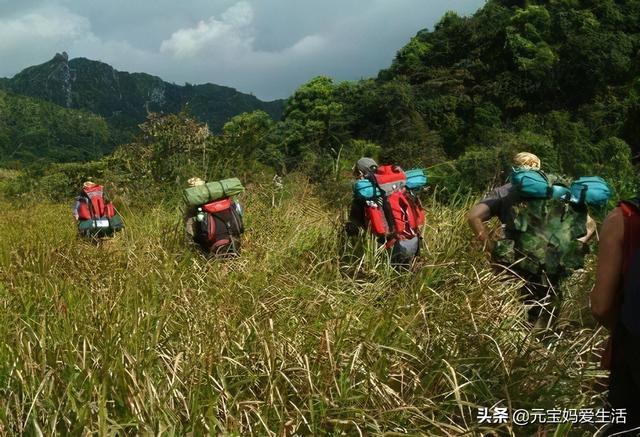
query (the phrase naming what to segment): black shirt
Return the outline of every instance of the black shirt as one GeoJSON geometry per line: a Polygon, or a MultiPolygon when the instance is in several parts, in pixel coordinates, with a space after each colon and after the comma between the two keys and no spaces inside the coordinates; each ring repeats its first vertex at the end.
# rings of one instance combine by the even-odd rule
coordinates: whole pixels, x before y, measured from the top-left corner
{"type": "Polygon", "coordinates": [[[519,203],[519,196],[512,184],[508,183],[493,190],[482,200],[479,202],[486,204],[489,208],[491,217],[497,217],[504,226],[505,232],[505,237],[509,239],[514,229],[514,223],[515,215],[513,209],[514,204],[519,203]]]}
{"type": "Polygon", "coordinates": [[[366,228],[366,224],[365,213],[364,209],[366,205],[366,201],[365,200],[354,197],[351,204],[349,218],[351,222],[360,227],[366,228]]]}

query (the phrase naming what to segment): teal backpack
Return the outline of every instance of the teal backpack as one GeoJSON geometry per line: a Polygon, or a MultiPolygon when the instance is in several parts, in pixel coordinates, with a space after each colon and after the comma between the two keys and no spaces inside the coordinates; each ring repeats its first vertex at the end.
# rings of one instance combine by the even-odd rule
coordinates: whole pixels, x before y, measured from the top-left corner
{"type": "MultiPolygon", "coordinates": [[[[353,185],[353,192],[356,197],[361,199],[370,200],[381,197],[383,193],[382,189],[376,184],[375,184],[369,179],[359,179],[353,185]]],[[[405,187],[411,191],[418,191],[428,184],[428,179],[426,173],[423,169],[413,169],[405,172],[406,180],[405,187]]]]}
{"type": "Polygon", "coordinates": [[[590,206],[601,207],[607,203],[611,197],[611,190],[607,183],[602,178],[595,176],[591,177],[582,177],[573,182],[570,187],[571,195],[571,202],[578,204],[586,204],[590,206]]]}
{"type": "Polygon", "coordinates": [[[368,179],[360,179],[353,184],[353,192],[356,197],[361,199],[370,200],[381,197],[383,193],[381,189],[370,180],[368,179]]]}
{"type": "Polygon", "coordinates": [[[569,188],[562,184],[556,182],[552,186],[552,193],[551,197],[555,199],[562,200],[567,200],[571,198],[571,191],[569,188]]]}
{"type": "Polygon", "coordinates": [[[428,182],[428,178],[426,172],[422,169],[418,168],[416,169],[412,169],[405,172],[407,180],[406,184],[406,188],[412,191],[419,190],[426,186],[428,182]]]}
{"type": "Polygon", "coordinates": [[[552,196],[553,190],[548,178],[544,173],[538,170],[524,169],[513,169],[510,180],[522,199],[547,199],[552,196]]]}

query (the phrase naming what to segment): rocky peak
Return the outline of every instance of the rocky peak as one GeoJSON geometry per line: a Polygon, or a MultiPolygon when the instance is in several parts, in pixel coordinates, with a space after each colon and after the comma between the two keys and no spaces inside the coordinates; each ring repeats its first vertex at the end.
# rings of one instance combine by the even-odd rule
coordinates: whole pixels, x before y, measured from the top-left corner
{"type": "Polygon", "coordinates": [[[63,51],[62,53],[56,53],[52,60],[52,61],[57,62],[68,62],[69,58],[67,52],[63,51]]]}
{"type": "Polygon", "coordinates": [[[44,99],[65,107],[72,107],[72,83],[74,79],[72,70],[69,65],[69,58],[66,52],[61,53],[56,53],[52,59],[42,64],[27,68],[14,76],[10,83],[12,91],[22,94],[44,99]]]}
{"type": "Polygon", "coordinates": [[[108,64],[85,58],[70,58],[66,52],[57,53],[47,62],[27,68],[6,81],[4,86],[15,93],[43,99],[68,108],[84,109],[103,116],[109,121],[114,120],[118,127],[133,130],[146,119],[148,112],[177,113],[188,104],[194,115],[211,126],[214,131],[220,131],[229,118],[240,113],[263,109],[275,118],[279,118],[282,112],[283,101],[263,102],[253,96],[241,93],[234,89],[211,84],[188,86],[182,86],[166,82],[159,77],[143,73],[130,73],[116,70],[108,64]]]}

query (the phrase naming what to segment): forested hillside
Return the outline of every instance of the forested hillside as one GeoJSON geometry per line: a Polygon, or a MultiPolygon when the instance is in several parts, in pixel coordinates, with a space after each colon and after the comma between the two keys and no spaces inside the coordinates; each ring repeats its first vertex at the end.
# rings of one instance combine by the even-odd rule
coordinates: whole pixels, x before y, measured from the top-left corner
{"type": "Polygon", "coordinates": [[[590,172],[616,176],[629,177],[627,144],[637,153],[640,149],[638,137],[639,116],[637,52],[640,47],[640,5],[637,1],[543,1],[527,2],[491,1],[473,17],[462,18],[452,14],[446,15],[432,32],[421,31],[399,52],[390,68],[380,73],[377,85],[405,87],[410,96],[405,113],[416,115],[413,124],[405,117],[405,124],[417,126],[425,125],[428,130],[436,133],[446,153],[453,158],[474,148],[516,147],[531,149],[542,156],[547,168],[574,176],[590,172]]]}
{"type": "Polygon", "coordinates": [[[196,118],[208,124],[212,131],[219,132],[226,121],[233,116],[247,111],[262,110],[277,119],[281,116],[283,101],[263,102],[252,95],[241,93],[232,88],[211,84],[181,86],[163,81],[158,77],[143,73],[130,73],[118,71],[107,64],[83,58],[69,59],[65,52],[45,63],[27,68],[13,77],[0,81],[0,87],[17,94],[29,96],[51,102],[66,108],[81,109],[102,116],[112,128],[111,133],[113,146],[130,140],[137,129],[137,124],[142,123],[150,112],[175,113],[186,110],[196,118]]]}
{"type": "Polygon", "coordinates": [[[334,168],[337,160],[347,158],[345,164],[364,151],[387,150],[400,163],[408,165],[431,165],[456,160],[435,174],[446,188],[463,186],[479,191],[503,178],[510,157],[515,151],[530,150],[542,157],[545,169],[573,177],[590,173],[605,176],[622,193],[632,192],[635,173],[631,165],[631,150],[640,151],[638,140],[639,113],[637,52],[640,46],[640,5],[634,1],[561,1],[520,3],[491,0],[472,17],[460,17],[453,13],[446,14],[433,30],[422,30],[404,47],[399,50],[393,62],[374,79],[337,83],[326,77],[318,77],[299,88],[289,100],[282,120],[258,135],[255,147],[264,151],[264,161],[283,169],[311,168],[313,174],[322,174],[334,168]]]}
{"type": "Polygon", "coordinates": [[[7,93],[0,90],[0,166],[20,167],[25,164],[33,165],[39,162],[64,161],[85,161],[97,159],[112,150],[108,125],[102,117],[85,111],[68,109],[41,100],[7,93]]]}

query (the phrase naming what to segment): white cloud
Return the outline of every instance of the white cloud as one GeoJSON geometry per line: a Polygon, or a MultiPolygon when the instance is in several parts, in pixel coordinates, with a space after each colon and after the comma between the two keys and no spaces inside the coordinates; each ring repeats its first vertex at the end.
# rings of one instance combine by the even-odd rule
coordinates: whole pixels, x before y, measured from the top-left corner
{"type": "Polygon", "coordinates": [[[276,50],[256,50],[255,43],[260,31],[255,26],[255,16],[254,7],[248,1],[242,1],[230,7],[218,17],[211,17],[204,21],[200,21],[194,26],[177,30],[160,44],[160,53],[172,57],[177,65],[172,71],[191,72],[192,76],[201,77],[208,75],[207,81],[233,86],[246,91],[257,91],[254,84],[262,82],[270,76],[291,72],[306,74],[299,67],[330,49],[327,38],[322,35],[313,34],[304,36],[289,46],[276,50]],[[235,84],[228,79],[234,78],[235,84]]]}
{"type": "Polygon", "coordinates": [[[253,8],[247,1],[241,1],[228,8],[222,15],[222,21],[238,27],[246,26],[252,23],[254,18],[253,8]]]}
{"type": "Polygon", "coordinates": [[[206,51],[226,52],[230,54],[240,52],[252,51],[253,39],[248,28],[253,20],[253,8],[246,2],[240,2],[227,9],[221,16],[220,20],[215,17],[211,17],[206,21],[201,21],[194,27],[181,29],[173,33],[170,38],[161,43],[160,52],[169,54],[179,59],[190,58],[201,54],[206,51]]]}
{"type": "Polygon", "coordinates": [[[63,40],[71,40],[87,32],[90,28],[90,24],[87,18],[77,15],[63,8],[46,8],[33,11],[18,17],[10,19],[0,19],[0,51],[9,51],[24,47],[25,40],[35,44],[63,40]]]}
{"type": "Polygon", "coordinates": [[[65,8],[49,6],[32,9],[22,14],[5,14],[0,20],[0,65],[0,76],[11,75],[26,67],[43,62],[51,58],[55,53],[67,50],[73,42],[90,31],[90,23],[87,18],[74,13],[65,8]]]}
{"type": "Polygon", "coordinates": [[[421,28],[431,27],[448,8],[468,12],[482,5],[484,0],[331,0],[320,2],[293,0],[193,0],[180,3],[170,0],[139,0],[130,8],[123,8],[132,0],[116,0],[98,3],[81,0],[25,0],[4,6],[0,21],[0,77],[13,75],[23,68],[46,61],[56,52],[67,51],[71,57],[85,57],[109,63],[119,70],[145,72],[179,83],[214,83],[231,86],[265,99],[286,97],[298,86],[316,75],[328,75],[340,80],[371,76],[390,64],[396,51],[421,28]]]}

